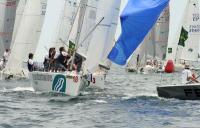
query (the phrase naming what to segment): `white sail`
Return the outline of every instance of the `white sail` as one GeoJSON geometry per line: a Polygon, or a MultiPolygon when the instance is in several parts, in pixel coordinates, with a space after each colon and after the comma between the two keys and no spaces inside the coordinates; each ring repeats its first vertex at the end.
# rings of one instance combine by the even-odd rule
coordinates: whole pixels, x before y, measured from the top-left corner
{"type": "MultiPolygon", "coordinates": [[[[96,20],[97,16],[96,12],[97,10],[97,6],[99,1],[93,0],[89,0],[87,1],[88,0],[84,1],[87,3],[86,9],[84,15],[83,23],[82,24],[84,25],[80,25],[80,23],[77,23],[79,24],[74,26],[74,27],[81,26],[80,38],[79,37],[78,44],[78,53],[79,53],[85,56],[87,55],[88,48],[92,37],[93,33],[90,34],[89,33],[90,33],[95,26],[96,24],[96,20]],[[88,33],[89,34],[89,35],[88,37],[88,33]]],[[[81,9],[84,10],[82,11],[80,11],[79,15],[82,15],[83,12],[85,10],[81,9]]],[[[70,40],[74,41],[73,39],[70,40]]],[[[79,18],[78,21],[80,21],[79,18]]]]}
{"type": "Polygon", "coordinates": [[[200,39],[200,12],[199,5],[200,5],[198,0],[190,0],[189,5],[187,12],[188,13],[184,16],[186,17],[184,22],[183,27],[188,33],[188,38],[185,42],[185,46],[183,47],[180,59],[184,60],[193,61],[198,61],[198,54],[200,39]]]}
{"type": "Polygon", "coordinates": [[[166,56],[166,60],[170,60],[170,59],[175,61],[177,55],[178,44],[181,30],[185,16],[185,15],[188,5],[189,0],[170,0],[170,22],[169,29],[168,46],[166,56]]]}
{"type": "Polygon", "coordinates": [[[15,40],[16,34],[20,24],[24,10],[26,3],[27,0],[19,0],[18,4],[17,5],[16,13],[14,26],[12,39],[10,48],[12,49],[13,44],[15,40]]]}
{"type": "Polygon", "coordinates": [[[10,48],[11,41],[12,39],[12,35],[14,24],[16,9],[17,0],[0,0],[0,55],[2,55],[4,51],[4,47],[6,50],[6,48],[10,48]]]}
{"type": "Polygon", "coordinates": [[[14,74],[22,74],[23,69],[23,62],[26,62],[28,59],[28,54],[32,52],[33,53],[35,53],[35,50],[37,45],[41,30],[42,24],[43,26],[43,21],[45,14],[46,0],[28,0],[21,20],[20,25],[18,29],[18,34],[17,32],[16,37],[13,46],[12,51],[5,69],[14,74]]]}
{"type": "Polygon", "coordinates": [[[59,22],[62,12],[62,11],[64,8],[64,0],[48,0],[47,5],[46,14],[44,22],[42,29],[41,35],[39,39],[39,43],[36,50],[34,58],[35,61],[39,62],[43,62],[44,58],[45,55],[48,54],[48,49],[51,47],[55,47],[55,43],[57,38],[56,38],[58,31],[57,27],[58,29],[59,22]]]}
{"type": "Polygon", "coordinates": [[[128,61],[127,66],[129,68],[137,69],[138,67],[143,65],[144,66],[146,60],[145,51],[146,47],[146,43],[144,43],[148,41],[144,41],[149,39],[147,38],[146,36],[144,40],[143,43],[142,42],[134,52],[128,61]]]}
{"type": "Polygon", "coordinates": [[[156,57],[157,57],[162,60],[164,60],[166,57],[166,53],[168,40],[169,30],[169,19],[170,15],[169,11],[169,7],[165,9],[159,18],[155,26],[155,34],[156,50],[156,57]]]}
{"type": "Polygon", "coordinates": [[[68,45],[67,41],[68,42],[70,34],[72,30],[73,24],[74,26],[75,19],[78,14],[78,10],[80,2],[80,0],[65,0],[64,9],[62,11],[62,16],[60,18],[58,29],[57,38],[55,44],[55,45],[57,49],[62,46],[66,47],[68,45]]]}
{"type": "Polygon", "coordinates": [[[119,0],[112,0],[106,1],[108,0],[99,0],[98,3],[96,17],[96,24],[98,24],[98,22],[102,20],[102,21],[93,32],[92,34],[92,38],[89,44],[89,47],[87,53],[86,68],[91,72],[95,71],[98,66],[102,61],[106,61],[105,59],[113,45],[114,41],[114,37],[115,35],[118,18],[121,1],[119,0]]]}
{"type": "Polygon", "coordinates": [[[114,45],[115,41],[115,36],[118,23],[118,20],[120,11],[121,1],[117,0],[111,2],[114,2],[110,5],[113,5],[109,8],[112,10],[110,10],[111,14],[110,12],[110,16],[106,16],[109,17],[111,22],[110,24],[110,28],[107,28],[107,31],[109,31],[109,34],[106,40],[105,41],[106,44],[104,44],[104,49],[102,58],[101,63],[102,64],[107,67],[110,67],[111,66],[111,62],[107,59],[107,57],[114,45]]]}

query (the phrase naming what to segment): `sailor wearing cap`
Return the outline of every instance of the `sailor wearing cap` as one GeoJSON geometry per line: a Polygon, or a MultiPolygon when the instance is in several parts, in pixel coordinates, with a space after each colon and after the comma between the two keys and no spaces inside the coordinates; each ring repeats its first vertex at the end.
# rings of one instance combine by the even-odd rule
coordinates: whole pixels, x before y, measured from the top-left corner
{"type": "Polygon", "coordinates": [[[182,72],[182,84],[187,84],[191,82],[189,81],[198,83],[198,80],[197,82],[196,78],[193,77],[193,74],[191,70],[190,71],[190,66],[187,62],[185,65],[185,68],[182,72]]]}

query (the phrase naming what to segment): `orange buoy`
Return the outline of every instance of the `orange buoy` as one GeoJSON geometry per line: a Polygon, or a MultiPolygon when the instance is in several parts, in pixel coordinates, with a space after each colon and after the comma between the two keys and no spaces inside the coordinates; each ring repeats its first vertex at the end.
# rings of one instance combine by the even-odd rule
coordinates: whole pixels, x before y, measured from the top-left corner
{"type": "Polygon", "coordinates": [[[174,71],[174,64],[172,60],[168,60],[166,65],[165,68],[165,72],[168,73],[173,73],[174,71]]]}

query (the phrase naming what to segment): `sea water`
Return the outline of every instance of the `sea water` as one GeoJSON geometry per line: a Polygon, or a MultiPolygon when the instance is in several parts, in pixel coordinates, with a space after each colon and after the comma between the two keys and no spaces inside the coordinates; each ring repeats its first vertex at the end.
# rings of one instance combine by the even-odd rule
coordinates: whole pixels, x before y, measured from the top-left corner
{"type": "MultiPolygon", "coordinates": [[[[154,74],[146,75],[130,73],[127,73],[124,69],[117,66],[113,66],[106,79],[106,88],[102,90],[96,89],[89,89],[80,96],[76,98],[73,98],[65,95],[52,93],[44,93],[34,92],[33,88],[29,85],[25,86],[18,83],[17,87],[8,89],[2,88],[0,91],[0,128],[200,128],[200,101],[186,101],[174,99],[166,99],[157,97],[156,87],[165,84],[177,84],[180,80],[180,74],[178,73],[172,75],[154,74]]],[[[3,80],[0,85],[10,84],[3,80]]]]}

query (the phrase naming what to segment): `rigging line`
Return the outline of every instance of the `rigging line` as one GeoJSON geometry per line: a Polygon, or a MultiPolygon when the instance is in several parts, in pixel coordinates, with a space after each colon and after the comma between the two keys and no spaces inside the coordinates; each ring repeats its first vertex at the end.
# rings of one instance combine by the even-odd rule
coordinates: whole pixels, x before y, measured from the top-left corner
{"type": "Polygon", "coordinates": [[[101,19],[94,27],[86,36],[83,40],[84,41],[80,41],[82,42],[80,43],[78,48],[77,49],[85,42],[88,38],[96,29],[104,19],[104,17],[101,18],[101,19]]]}

